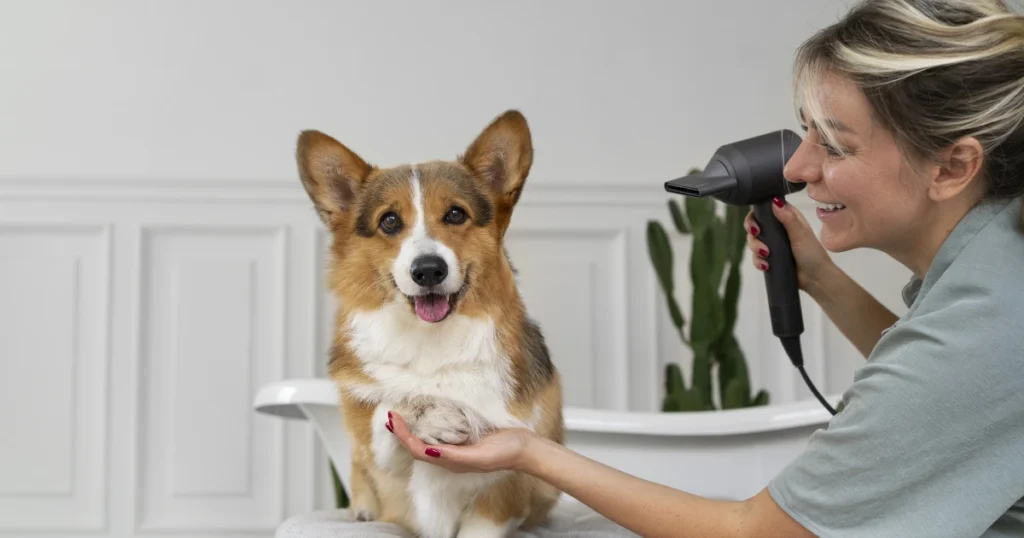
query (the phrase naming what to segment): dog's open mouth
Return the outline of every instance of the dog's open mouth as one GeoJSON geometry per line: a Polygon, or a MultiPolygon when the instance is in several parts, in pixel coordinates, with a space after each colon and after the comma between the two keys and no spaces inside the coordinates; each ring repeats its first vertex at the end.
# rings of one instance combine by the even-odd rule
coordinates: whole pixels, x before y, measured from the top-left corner
{"type": "Polygon", "coordinates": [[[422,320],[431,323],[436,323],[444,320],[453,312],[454,312],[459,301],[466,293],[469,287],[469,275],[468,269],[462,285],[456,293],[448,294],[428,293],[416,296],[406,296],[416,314],[422,320]]]}
{"type": "Polygon", "coordinates": [[[435,323],[444,320],[454,309],[457,298],[457,294],[446,295],[434,294],[429,294],[417,296],[411,298],[415,312],[420,319],[431,323],[435,323]]]}

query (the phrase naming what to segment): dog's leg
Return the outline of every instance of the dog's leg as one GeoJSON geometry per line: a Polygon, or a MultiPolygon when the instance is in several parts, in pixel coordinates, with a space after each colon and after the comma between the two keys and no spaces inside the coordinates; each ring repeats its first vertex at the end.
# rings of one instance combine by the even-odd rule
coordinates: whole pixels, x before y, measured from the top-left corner
{"type": "Polygon", "coordinates": [[[533,477],[523,477],[531,483],[530,496],[530,510],[529,514],[521,526],[522,529],[529,530],[536,526],[545,522],[558,502],[562,492],[545,482],[533,477]]]}
{"type": "Polygon", "coordinates": [[[350,484],[346,484],[350,497],[350,512],[357,521],[372,521],[381,517],[380,505],[373,468],[374,467],[372,422],[373,408],[365,403],[343,395],[340,404],[340,410],[343,414],[347,432],[352,443],[351,473],[350,484]]]}
{"type": "Polygon", "coordinates": [[[350,502],[351,512],[356,521],[374,521],[380,513],[379,503],[372,479],[367,468],[364,463],[354,458],[352,466],[350,489],[351,497],[350,502]]]}
{"type": "Polygon", "coordinates": [[[461,517],[471,497],[472,492],[463,487],[459,476],[432,464],[416,461],[414,465],[409,487],[416,522],[421,538],[454,538],[461,517]]]}
{"type": "Polygon", "coordinates": [[[462,518],[457,538],[505,538],[514,535],[517,530],[529,516],[531,509],[532,482],[528,476],[506,472],[487,475],[495,480],[477,495],[462,518]]]}
{"type": "MultiPolygon", "coordinates": [[[[409,488],[419,533],[422,538],[455,538],[459,528],[459,523],[467,507],[478,492],[487,488],[501,474],[456,474],[430,463],[415,461],[413,467],[409,488]]],[[[457,444],[476,441],[483,426],[481,421],[452,401],[441,398],[419,396],[405,399],[399,404],[398,411],[406,420],[412,434],[429,444],[457,444]]]]}

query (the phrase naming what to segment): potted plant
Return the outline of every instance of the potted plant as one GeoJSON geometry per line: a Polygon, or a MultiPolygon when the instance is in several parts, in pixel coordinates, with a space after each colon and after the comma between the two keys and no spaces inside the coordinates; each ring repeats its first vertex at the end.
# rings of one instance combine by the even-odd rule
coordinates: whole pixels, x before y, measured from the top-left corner
{"type": "MultiPolygon", "coordinates": [[[[745,249],[745,232],[742,221],[750,208],[723,204],[711,198],[684,197],[684,208],[673,199],[668,201],[669,213],[678,233],[692,237],[693,245],[689,263],[693,293],[688,337],[685,331],[686,319],[674,296],[674,257],[667,232],[657,220],[648,220],[647,237],[649,256],[664,294],[668,311],[681,339],[694,353],[689,388],[685,384],[680,367],[674,363],[666,365],[665,394],[661,410],[669,412],[716,410],[711,384],[717,382],[722,410],[769,404],[769,393],[763,389],[752,395],[746,361],[741,347],[734,334],[740,293],[741,267],[745,249]],[[724,219],[718,213],[719,204],[724,206],[724,219]]],[[[690,173],[697,173],[700,169],[691,169],[690,173]]]]}

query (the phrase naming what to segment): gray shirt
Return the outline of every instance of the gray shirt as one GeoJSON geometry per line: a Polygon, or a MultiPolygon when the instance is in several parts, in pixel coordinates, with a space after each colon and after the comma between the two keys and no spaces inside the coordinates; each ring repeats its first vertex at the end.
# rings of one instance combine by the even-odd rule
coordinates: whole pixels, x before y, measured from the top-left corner
{"type": "Polygon", "coordinates": [[[883,335],[843,396],[844,409],[824,428],[811,435],[806,450],[769,483],[769,492],[781,508],[816,535],[826,537],[1024,537],[1024,236],[1019,225],[1021,199],[984,202],[971,210],[944,241],[923,280],[912,278],[902,294],[909,310],[883,335]]]}

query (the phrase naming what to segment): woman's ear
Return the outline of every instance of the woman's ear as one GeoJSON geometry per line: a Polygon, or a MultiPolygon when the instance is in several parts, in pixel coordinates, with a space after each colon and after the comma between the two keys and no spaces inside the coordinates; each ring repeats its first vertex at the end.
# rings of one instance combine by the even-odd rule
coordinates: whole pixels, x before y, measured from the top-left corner
{"type": "Polygon", "coordinates": [[[956,141],[940,154],[940,159],[936,175],[931,180],[929,187],[929,195],[933,201],[945,201],[956,197],[966,190],[975,186],[981,181],[981,172],[984,161],[984,154],[983,147],[975,137],[965,137],[956,141]]]}

